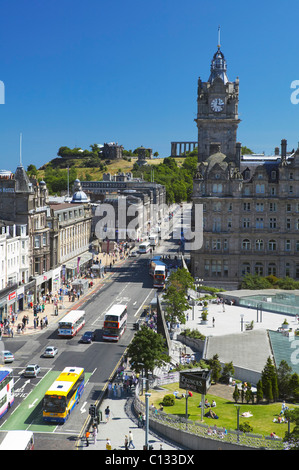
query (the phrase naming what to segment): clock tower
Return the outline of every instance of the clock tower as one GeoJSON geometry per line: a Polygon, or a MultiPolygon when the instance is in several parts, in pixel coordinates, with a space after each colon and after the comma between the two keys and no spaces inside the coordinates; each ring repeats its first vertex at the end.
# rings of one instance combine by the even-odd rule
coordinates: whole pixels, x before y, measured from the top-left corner
{"type": "Polygon", "coordinates": [[[197,116],[196,121],[198,129],[198,163],[204,162],[211,155],[219,151],[227,156],[227,159],[237,164],[236,152],[237,130],[240,121],[238,117],[239,85],[238,77],[235,82],[229,82],[227,75],[227,64],[219,44],[218,48],[212,59],[210,76],[207,82],[202,82],[200,78],[198,79],[197,116]]]}

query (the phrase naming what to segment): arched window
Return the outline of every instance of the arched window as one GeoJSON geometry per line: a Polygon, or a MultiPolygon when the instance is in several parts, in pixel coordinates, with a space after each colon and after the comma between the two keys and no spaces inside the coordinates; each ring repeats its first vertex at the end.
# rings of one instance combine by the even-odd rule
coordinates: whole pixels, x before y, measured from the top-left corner
{"type": "Polygon", "coordinates": [[[276,266],[276,264],[274,263],[269,263],[268,268],[268,275],[271,275],[276,276],[277,271],[276,266]]]}
{"type": "Polygon", "coordinates": [[[264,248],[264,241],[262,239],[258,239],[257,241],[256,239],[255,246],[257,251],[262,251],[264,248]]]}
{"type": "Polygon", "coordinates": [[[276,251],[277,249],[277,244],[276,240],[269,240],[268,245],[268,249],[271,251],[276,251]]]}
{"type": "Polygon", "coordinates": [[[251,243],[249,239],[244,239],[242,242],[242,249],[245,250],[249,250],[251,247],[251,243]]]}
{"type": "Polygon", "coordinates": [[[258,276],[262,276],[264,275],[264,271],[263,264],[261,262],[257,262],[255,265],[254,271],[255,269],[255,274],[260,275],[258,276]]]}
{"type": "Polygon", "coordinates": [[[241,272],[242,276],[246,275],[248,273],[249,275],[251,271],[250,267],[250,263],[246,262],[245,261],[242,265],[241,272]]]}

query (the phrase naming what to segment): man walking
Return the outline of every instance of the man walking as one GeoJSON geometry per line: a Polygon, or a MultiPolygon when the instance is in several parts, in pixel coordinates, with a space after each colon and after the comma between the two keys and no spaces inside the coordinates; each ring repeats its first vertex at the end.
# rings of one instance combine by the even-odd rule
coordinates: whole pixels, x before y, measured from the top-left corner
{"type": "Polygon", "coordinates": [[[135,446],[133,442],[133,436],[132,431],[129,431],[129,439],[128,450],[131,446],[131,444],[134,450],[135,448],[135,446]]]}
{"type": "Polygon", "coordinates": [[[110,410],[108,405],[105,410],[105,414],[106,422],[108,422],[110,417],[110,410]]]}

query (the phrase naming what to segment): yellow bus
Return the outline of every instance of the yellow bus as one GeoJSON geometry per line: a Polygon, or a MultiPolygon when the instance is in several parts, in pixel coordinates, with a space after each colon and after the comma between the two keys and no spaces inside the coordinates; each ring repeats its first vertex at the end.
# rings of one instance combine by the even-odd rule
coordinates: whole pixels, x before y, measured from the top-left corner
{"type": "Polygon", "coordinates": [[[66,367],[53,383],[46,393],[43,400],[43,420],[48,422],[63,423],[67,420],[71,412],[79,400],[84,390],[84,369],[77,367],[66,367]]]}

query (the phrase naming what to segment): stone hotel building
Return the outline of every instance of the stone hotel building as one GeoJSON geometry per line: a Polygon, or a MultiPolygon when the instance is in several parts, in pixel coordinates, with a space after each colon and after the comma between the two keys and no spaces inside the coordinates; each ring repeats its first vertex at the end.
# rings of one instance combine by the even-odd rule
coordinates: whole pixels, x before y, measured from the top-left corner
{"type": "Polygon", "coordinates": [[[191,252],[191,268],[193,276],[203,278],[206,283],[220,284],[229,283],[236,285],[246,273],[257,274],[263,276],[271,275],[299,279],[299,149],[288,153],[286,140],[281,140],[281,148],[276,147],[272,155],[241,155],[241,144],[237,142],[239,91],[239,80],[230,83],[227,74],[227,63],[219,45],[212,61],[210,76],[207,82],[198,81],[198,109],[196,121],[198,132],[198,167],[193,189],[193,204],[202,204],[204,221],[203,245],[200,250],[191,252]]]}

